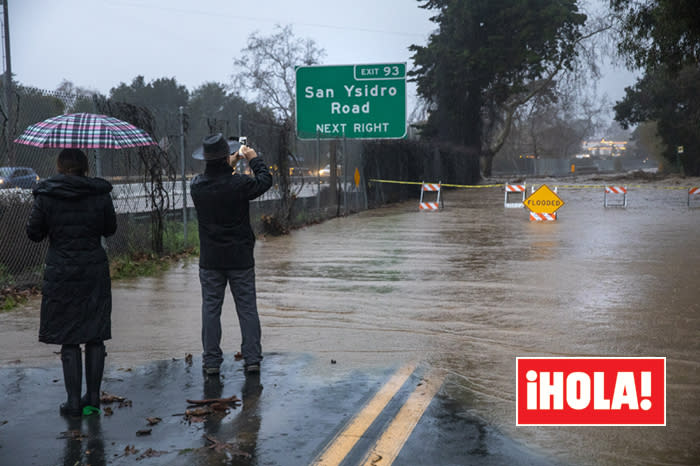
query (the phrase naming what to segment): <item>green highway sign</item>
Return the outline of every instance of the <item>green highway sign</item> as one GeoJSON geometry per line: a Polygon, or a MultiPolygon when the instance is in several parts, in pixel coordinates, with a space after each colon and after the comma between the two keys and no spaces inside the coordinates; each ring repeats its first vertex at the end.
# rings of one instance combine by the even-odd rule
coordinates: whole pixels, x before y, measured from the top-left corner
{"type": "Polygon", "coordinates": [[[406,63],[390,63],[382,64],[301,66],[296,69],[296,118],[297,134],[300,139],[334,139],[338,138],[371,139],[404,138],[406,134],[406,63]]]}

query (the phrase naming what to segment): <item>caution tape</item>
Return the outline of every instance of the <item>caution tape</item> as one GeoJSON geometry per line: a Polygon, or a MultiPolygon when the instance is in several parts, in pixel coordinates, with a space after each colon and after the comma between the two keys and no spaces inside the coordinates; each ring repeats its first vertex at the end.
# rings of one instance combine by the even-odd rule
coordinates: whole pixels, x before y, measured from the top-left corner
{"type": "MultiPolygon", "coordinates": [[[[443,183],[439,184],[443,187],[460,188],[482,188],[499,187],[503,187],[504,184],[477,185],[466,185],[448,184],[443,183]]],[[[427,183],[421,182],[405,181],[389,180],[369,179],[369,182],[382,183],[395,184],[416,185],[429,184],[427,183]]],[[[438,184],[436,181],[430,184],[438,184]]]]}
{"type": "MultiPolygon", "coordinates": [[[[641,189],[655,189],[678,190],[686,190],[690,189],[689,187],[675,186],[655,186],[633,185],[627,185],[623,185],[628,188],[641,189]]],[[[605,185],[557,185],[558,188],[583,189],[581,188],[594,189],[604,189],[612,185],[609,184],[605,185]]]]}
{"type": "Polygon", "coordinates": [[[505,184],[501,184],[479,185],[465,185],[447,184],[443,184],[441,185],[445,187],[462,188],[486,188],[497,187],[501,187],[505,186],[505,184]]]}
{"type": "Polygon", "coordinates": [[[368,181],[373,182],[380,183],[399,184],[416,185],[420,185],[424,183],[422,182],[414,182],[406,181],[386,180],[371,179],[368,181]]]}
{"type": "MultiPolygon", "coordinates": [[[[628,188],[641,189],[688,190],[693,187],[671,186],[654,186],[632,185],[624,185],[628,188]]],[[[462,185],[441,183],[441,187],[460,188],[483,188],[504,187],[507,183],[479,185],[462,185]]],[[[610,185],[560,185],[552,182],[560,189],[604,189],[610,185]]],[[[394,184],[413,185],[421,185],[425,183],[423,182],[390,180],[372,179],[368,179],[369,182],[394,184]]],[[[432,184],[438,184],[436,181],[432,184]]]]}

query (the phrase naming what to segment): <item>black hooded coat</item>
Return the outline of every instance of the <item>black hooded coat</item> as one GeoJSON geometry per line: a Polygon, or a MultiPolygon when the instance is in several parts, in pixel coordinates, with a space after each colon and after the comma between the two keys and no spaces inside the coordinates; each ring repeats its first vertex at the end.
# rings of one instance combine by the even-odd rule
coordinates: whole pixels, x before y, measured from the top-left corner
{"type": "Polygon", "coordinates": [[[109,236],[115,233],[117,227],[115,211],[110,194],[113,186],[104,179],[60,174],[42,181],[33,192],[34,203],[26,229],[28,237],[37,243],[48,236],[49,244],[42,288],[39,341],[54,344],[77,344],[111,339],[111,285],[108,258],[101,244],[101,236],[109,236]]]}

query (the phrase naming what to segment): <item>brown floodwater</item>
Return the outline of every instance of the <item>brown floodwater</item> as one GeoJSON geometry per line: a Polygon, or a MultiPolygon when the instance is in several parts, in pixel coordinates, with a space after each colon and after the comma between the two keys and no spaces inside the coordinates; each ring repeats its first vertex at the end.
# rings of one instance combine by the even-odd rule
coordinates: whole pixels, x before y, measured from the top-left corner
{"type": "MultiPolygon", "coordinates": [[[[305,352],[360,368],[416,360],[449,372],[444,391],[468,411],[524,444],[569,464],[602,465],[656,464],[671,465],[700,464],[700,238],[700,208],[687,208],[685,191],[647,184],[630,189],[627,208],[603,208],[603,189],[563,187],[558,192],[565,203],[556,222],[530,222],[524,209],[504,209],[502,190],[490,188],[444,192],[445,210],[436,213],[418,212],[417,201],[374,210],[294,231],[288,236],[260,239],[256,250],[258,298],[263,328],[263,348],[269,352],[305,352]],[[522,356],[658,356],[667,357],[667,425],[663,427],[515,427],[515,359],[522,356]]],[[[109,364],[124,366],[200,352],[199,289],[196,260],[174,268],[160,276],[114,283],[113,340],[108,343],[109,364]]],[[[56,347],[36,343],[38,300],[17,311],[0,314],[0,365],[57,364],[56,347]]],[[[240,341],[231,297],[226,299],[224,351],[236,352],[240,341]]]]}

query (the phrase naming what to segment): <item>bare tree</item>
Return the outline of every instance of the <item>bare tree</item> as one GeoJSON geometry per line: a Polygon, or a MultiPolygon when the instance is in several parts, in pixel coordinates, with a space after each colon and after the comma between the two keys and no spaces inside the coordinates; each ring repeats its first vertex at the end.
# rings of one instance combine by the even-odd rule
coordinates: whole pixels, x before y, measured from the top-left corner
{"type": "Polygon", "coordinates": [[[288,227],[293,205],[303,186],[303,180],[293,186],[290,179],[290,160],[298,167],[295,146],[296,138],[293,137],[295,100],[295,74],[297,66],[318,64],[326,52],[311,39],[302,39],[295,36],[290,25],[284,26],[277,25],[274,33],[268,36],[263,36],[257,31],[249,36],[246,47],[241,51],[241,56],[233,61],[238,70],[233,76],[233,91],[239,95],[246,93],[253,95],[257,103],[273,112],[275,121],[273,134],[277,134],[276,167],[275,177],[281,198],[276,215],[267,219],[268,226],[277,225],[269,231],[285,231],[288,227]]]}
{"type": "MultiPolygon", "coordinates": [[[[142,182],[146,196],[149,202],[151,222],[151,245],[154,252],[158,254],[163,254],[164,248],[165,218],[174,201],[167,189],[166,184],[172,184],[176,179],[176,169],[167,153],[159,144],[155,146],[143,146],[136,149],[143,177],[142,182]]],[[[129,122],[155,136],[155,118],[149,109],[124,102],[116,102],[102,98],[96,98],[95,100],[98,111],[129,122]]]]}
{"type": "Polygon", "coordinates": [[[234,64],[239,71],[233,75],[233,91],[240,94],[242,91],[254,94],[258,103],[273,110],[279,119],[293,121],[295,96],[295,70],[296,66],[318,64],[325,55],[325,51],[317,46],[313,39],[302,39],[295,36],[290,25],[284,26],[277,25],[274,33],[269,36],[264,36],[256,31],[249,36],[246,47],[242,49],[240,58],[234,59],[234,64]]]}

